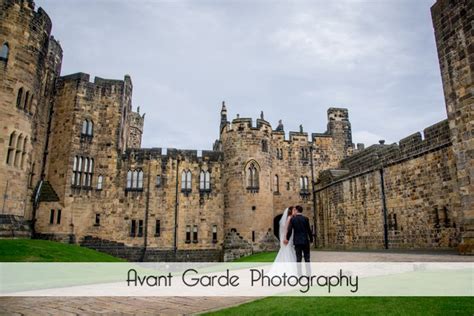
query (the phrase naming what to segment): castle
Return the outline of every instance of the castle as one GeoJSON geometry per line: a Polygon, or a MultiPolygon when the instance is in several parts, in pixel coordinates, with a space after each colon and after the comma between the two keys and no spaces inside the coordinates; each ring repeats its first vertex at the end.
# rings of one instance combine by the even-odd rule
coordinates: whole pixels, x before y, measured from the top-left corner
{"type": "Polygon", "coordinates": [[[327,130],[322,134],[291,130],[287,139],[281,122],[274,128],[262,115],[255,122],[250,118],[228,118],[225,102],[221,104],[220,122],[216,120],[219,136],[211,151],[140,148],[145,116],[132,109],[132,80],[127,74],[122,80],[93,79],[83,72],[61,77],[62,48],[51,34],[52,22],[43,9],[35,10],[33,0],[1,0],[0,21],[0,191],[1,195],[0,234],[4,237],[16,236],[42,238],[80,244],[132,260],[175,261],[188,260],[205,261],[228,260],[257,251],[274,249],[277,244],[273,231],[275,218],[290,204],[302,204],[316,234],[316,246],[333,248],[457,248],[460,253],[472,254],[474,241],[472,112],[474,81],[473,5],[471,0],[450,1],[438,0],[432,11],[448,116],[446,120],[400,140],[399,144],[376,144],[365,149],[352,143],[348,109],[329,108],[327,130]]]}

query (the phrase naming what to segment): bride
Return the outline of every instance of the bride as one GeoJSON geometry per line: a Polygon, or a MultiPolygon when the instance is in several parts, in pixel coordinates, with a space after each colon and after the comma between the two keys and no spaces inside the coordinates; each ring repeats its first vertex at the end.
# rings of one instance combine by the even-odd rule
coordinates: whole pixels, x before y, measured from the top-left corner
{"type": "Polygon", "coordinates": [[[296,275],[297,271],[296,270],[296,254],[293,242],[293,235],[292,233],[288,243],[286,246],[283,242],[286,238],[288,226],[294,212],[294,208],[289,206],[284,212],[279,222],[279,234],[280,248],[278,253],[270,270],[270,275],[282,275],[285,271],[287,275],[296,275]]]}

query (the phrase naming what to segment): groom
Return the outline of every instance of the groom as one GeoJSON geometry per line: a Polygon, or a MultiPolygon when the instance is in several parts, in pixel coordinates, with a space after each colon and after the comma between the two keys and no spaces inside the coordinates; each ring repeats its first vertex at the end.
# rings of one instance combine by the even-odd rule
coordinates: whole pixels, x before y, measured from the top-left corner
{"type": "Polygon", "coordinates": [[[296,254],[297,262],[302,262],[302,255],[304,256],[305,262],[310,263],[310,245],[313,241],[313,237],[308,218],[303,215],[303,207],[299,205],[295,206],[296,211],[296,215],[291,218],[288,228],[285,241],[283,241],[285,245],[287,245],[292,233],[294,232],[293,240],[295,248],[296,254]]]}

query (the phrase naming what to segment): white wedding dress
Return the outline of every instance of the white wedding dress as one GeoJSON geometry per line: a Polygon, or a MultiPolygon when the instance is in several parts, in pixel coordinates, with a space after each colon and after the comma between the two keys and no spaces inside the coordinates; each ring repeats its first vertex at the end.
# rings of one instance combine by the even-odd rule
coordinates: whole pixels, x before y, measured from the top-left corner
{"type": "Polygon", "coordinates": [[[286,239],[287,229],[288,209],[288,207],[284,212],[279,224],[280,248],[278,253],[270,270],[269,275],[282,275],[285,271],[287,275],[297,275],[296,254],[293,242],[293,235],[292,233],[287,246],[282,242],[286,239]]]}

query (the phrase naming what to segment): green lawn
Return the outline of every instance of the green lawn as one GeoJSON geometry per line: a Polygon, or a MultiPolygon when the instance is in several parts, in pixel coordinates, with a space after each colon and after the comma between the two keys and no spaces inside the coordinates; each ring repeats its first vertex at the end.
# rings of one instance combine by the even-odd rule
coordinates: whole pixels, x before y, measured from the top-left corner
{"type": "Polygon", "coordinates": [[[0,239],[0,262],[123,262],[124,260],[91,249],[85,248],[79,246],[44,240],[24,239],[0,239]]]}
{"type": "MultiPolygon", "coordinates": [[[[207,315],[288,315],[292,314],[299,315],[313,315],[317,314],[324,315],[474,315],[474,298],[470,297],[353,297],[269,297],[238,306],[206,314],[207,315]]],[[[261,253],[238,259],[237,262],[269,262],[273,261],[276,254],[274,251],[269,253],[261,253]]]]}

